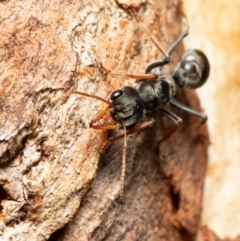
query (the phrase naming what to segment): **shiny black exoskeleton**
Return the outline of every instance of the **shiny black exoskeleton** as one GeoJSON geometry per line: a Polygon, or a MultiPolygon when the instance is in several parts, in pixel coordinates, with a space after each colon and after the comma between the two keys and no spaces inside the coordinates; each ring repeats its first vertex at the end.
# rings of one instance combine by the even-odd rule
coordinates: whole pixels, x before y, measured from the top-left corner
{"type": "MultiPolygon", "coordinates": [[[[159,68],[159,73],[149,80],[142,79],[136,81],[133,87],[127,86],[113,92],[108,100],[117,108],[111,108],[110,110],[112,117],[119,127],[122,127],[123,121],[128,131],[141,122],[146,114],[150,114],[158,108],[162,114],[170,118],[178,125],[181,123],[181,119],[171,112],[162,108],[169,103],[173,106],[181,110],[198,117],[206,122],[207,116],[191,109],[181,104],[176,100],[173,97],[176,91],[176,86],[181,87],[195,88],[199,87],[205,83],[209,75],[210,67],[208,60],[204,53],[199,50],[187,50],[181,57],[172,76],[160,73],[162,66],[170,62],[170,58],[165,57],[158,61],[149,64],[145,71],[147,75],[152,69],[159,68]]],[[[182,33],[178,39],[171,45],[167,52],[169,56],[188,33],[188,29],[182,33]]]]}
{"type": "Polygon", "coordinates": [[[110,110],[112,117],[116,123],[120,126],[122,125],[122,121],[124,121],[124,125],[125,125],[127,130],[131,129],[138,123],[143,119],[144,104],[137,90],[132,87],[128,86],[127,86],[113,92],[110,97],[109,101],[117,107],[115,108],[111,108],[110,110]]]}
{"type": "Polygon", "coordinates": [[[180,60],[173,75],[173,78],[177,86],[181,87],[196,88],[197,88],[203,85],[206,81],[209,75],[210,69],[209,63],[207,58],[203,52],[199,50],[188,50],[186,51],[185,51],[180,60]]]}
{"type": "Polygon", "coordinates": [[[113,92],[110,97],[109,101],[118,108],[111,108],[110,110],[113,120],[121,126],[121,121],[124,121],[127,130],[131,129],[142,120],[145,114],[149,114],[158,108],[163,107],[168,103],[175,92],[175,84],[172,77],[168,75],[161,75],[155,80],[148,81],[144,80],[137,80],[133,87],[127,86],[113,92]]]}

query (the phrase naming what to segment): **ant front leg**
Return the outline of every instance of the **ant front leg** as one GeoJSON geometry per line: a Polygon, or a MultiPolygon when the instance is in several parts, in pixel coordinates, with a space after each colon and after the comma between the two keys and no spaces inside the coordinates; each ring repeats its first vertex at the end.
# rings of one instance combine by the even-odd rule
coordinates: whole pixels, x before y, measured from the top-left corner
{"type": "Polygon", "coordinates": [[[101,151],[102,153],[105,152],[106,148],[114,141],[119,139],[124,138],[124,144],[122,158],[122,167],[120,181],[120,197],[122,197],[123,196],[124,184],[126,168],[126,162],[127,144],[127,136],[134,133],[142,130],[152,125],[154,121],[153,119],[149,121],[147,121],[145,122],[135,126],[135,127],[128,131],[127,132],[126,127],[123,121],[122,122],[124,130],[124,134],[117,135],[110,138],[105,142],[103,146],[101,151]]]}
{"type": "MultiPolygon", "coordinates": [[[[154,122],[153,118],[152,120],[144,122],[135,126],[133,129],[127,131],[126,134],[129,135],[142,130],[150,126],[154,123],[154,122]]],[[[124,137],[126,135],[124,134],[120,134],[109,138],[103,145],[101,151],[101,153],[104,153],[108,146],[113,142],[124,137]]]]}
{"type": "MultiPolygon", "coordinates": [[[[154,122],[153,118],[152,120],[144,122],[135,126],[133,129],[126,131],[127,135],[129,135],[142,130],[150,126],[154,123],[154,122]]],[[[109,138],[103,145],[101,151],[101,153],[104,153],[108,146],[113,142],[124,137],[124,134],[120,134],[109,138]]]]}

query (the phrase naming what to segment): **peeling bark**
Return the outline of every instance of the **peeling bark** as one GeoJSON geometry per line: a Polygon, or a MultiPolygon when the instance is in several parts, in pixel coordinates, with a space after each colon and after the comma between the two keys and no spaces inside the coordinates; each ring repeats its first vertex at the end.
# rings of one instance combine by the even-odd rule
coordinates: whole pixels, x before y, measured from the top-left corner
{"type": "MultiPolygon", "coordinates": [[[[122,140],[112,144],[101,158],[99,152],[103,143],[107,138],[107,132],[88,129],[88,123],[101,107],[102,103],[93,99],[70,95],[70,91],[77,90],[106,98],[114,90],[125,85],[133,85],[133,80],[107,75],[101,71],[101,64],[110,70],[142,73],[147,64],[159,58],[159,54],[151,42],[139,28],[127,10],[123,8],[130,5],[139,6],[139,15],[144,24],[166,49],[181,33],[181,5],[179,0],[162,1],[101,1],[55,2],[25,1],[23,6],[22,2],[5,1],[1,2],[1,37],[0,138],[0,186],[1,209],[0,224],[0,236],[2,240],[101,240],[181,240],[194,237],[200,221],[203,181],[207,157],[208,136],[204,125],[199,127],[199,121],[193,117],[174,111],[183,118],[184,124],[174,136],[160,145],[159,141],[174,124],[156,114],[154,126],[131,136],[128,141],[127,168],[124,191],[124,203],[118,201],[120,182],[122,147],[122,140]]],[[[200,110],[199,103],[194,91],[178,91],[178,99],[197,110],[200,110]]],[[[179,49],[172,57],[173,63],[164,69],[170,73],[183,49],[179,49]]]]}

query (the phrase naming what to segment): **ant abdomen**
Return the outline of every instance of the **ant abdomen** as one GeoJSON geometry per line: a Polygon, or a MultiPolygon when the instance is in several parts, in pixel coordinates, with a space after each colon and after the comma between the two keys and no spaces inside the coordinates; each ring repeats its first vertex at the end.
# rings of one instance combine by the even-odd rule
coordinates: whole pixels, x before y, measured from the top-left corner
{"type": "Polygon", "coordinates": [[[142,120],[144,107],[140,97],[138,93],[134,88],[129,86],[126,86],[122,88],[117,90],[112,93],[109,99],[109,102],[113,104],[116,107],[111,107],[110,110],[111,115],[114,120],[119,126],[120,127],[122,127],[122,122],[124,122],[124,126],[125,124],[127,131],[131,129],[142,120]]]}
{"type": "Polygon", "coordinates": [[[199,50],[189,50],[185,51],[176,67],[173,77],[174,80],[177,86],[181,87],[196,88],[197,88],[203,85],[206,81],[209,75],[210,69],[209,61],[203,52],[199,50]]]}

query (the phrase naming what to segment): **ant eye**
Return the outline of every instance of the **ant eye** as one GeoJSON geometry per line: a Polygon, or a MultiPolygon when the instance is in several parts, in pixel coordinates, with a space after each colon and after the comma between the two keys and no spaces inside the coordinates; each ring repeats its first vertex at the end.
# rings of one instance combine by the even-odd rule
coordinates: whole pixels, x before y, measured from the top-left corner
{"type": "Polygon", "coordinates": [[[123,91],[121,90],[117,90],[113,92],[110,97],[111,100],[115,100],[123,94],[123,91]]]}

